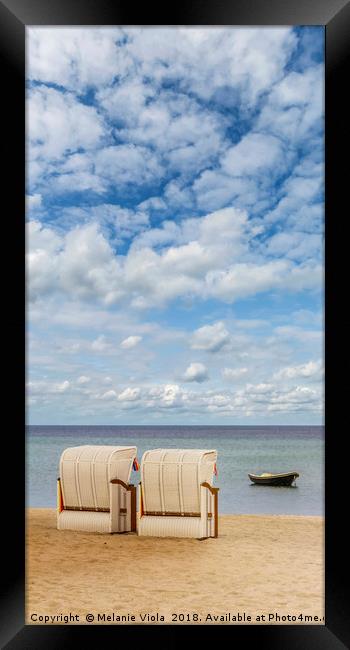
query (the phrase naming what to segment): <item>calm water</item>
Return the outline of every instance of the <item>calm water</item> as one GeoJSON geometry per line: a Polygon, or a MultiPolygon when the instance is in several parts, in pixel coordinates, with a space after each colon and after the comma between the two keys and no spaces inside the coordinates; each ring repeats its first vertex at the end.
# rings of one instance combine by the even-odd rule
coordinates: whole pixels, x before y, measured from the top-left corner
{"type": "MultiPolygon", "coordinates": [[[[27,470],[27,507],[56,507],[56,483],[60,455],[66,447],[86,444],[137,445],[139,462],[145,450],[159,447],[202,448],[216,449],[218,453],[218,476],[215,483],[220,487],[219,500],[220,513],[324,515],[324,427],[320,426],[270,426],[252,427],[230,426],[158,426],[28,426],[26,454],[27,470]],[[296,488],[277,488],[251,485],[246,473],[281,472],[295,470],[300,473],[296,488]]],[[[136,484],[140,480],[139,473],[132,473],[132,482],[136,484]]]]}

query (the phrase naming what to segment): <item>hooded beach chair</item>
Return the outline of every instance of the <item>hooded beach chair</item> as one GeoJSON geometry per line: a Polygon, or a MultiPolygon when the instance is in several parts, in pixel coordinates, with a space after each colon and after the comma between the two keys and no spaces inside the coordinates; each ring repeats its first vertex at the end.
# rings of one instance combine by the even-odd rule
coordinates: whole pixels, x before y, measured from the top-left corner
{"type": "Polygon", "coordinates": [[[129,481],[131,472],[136,456],[136,447],[85,445],[67,448],[62,454],[60,461],[60,476],[57,483],[57,528],[104,533],[116,533],[136,531],[136,488],[129,481]]]}
{"type": "Polygon", "coordinates": [[[175,537],[188,537],[201,539],[218,536],[218,488],[212,485],[214,473],[216,469],[217,452],[213,450],[185,449],[157,449],[144,452],[141,463],[141,482],[139,486],[139,509],[137,521],[138,536],[175,537]]]}

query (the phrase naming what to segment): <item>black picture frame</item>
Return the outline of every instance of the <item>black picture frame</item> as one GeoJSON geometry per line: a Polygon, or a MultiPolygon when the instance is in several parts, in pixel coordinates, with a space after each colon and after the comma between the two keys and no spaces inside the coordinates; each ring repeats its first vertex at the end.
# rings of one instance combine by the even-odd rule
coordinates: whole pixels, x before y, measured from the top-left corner
{"type": "MultiPolygon", "coordinates": [[[[24,626],[25,561],[24,535],[25,531],[24,499],[25,489],[25,420],[24,395],[25,357],[24,221],[25,207],[25,84],[25,27],[31,25],[307,25],[325,25],[326,57],[326,125],[325,282],[325,351],[326,373],[325,389],[326,463],[326,579],[325,584],[326,624],[321,626],[296,625],[276,626],[230,626],[229,634],[234,643],[243,634],[244,641],[281,649],[317,650],[350,647],[348,599],[348,586],[343,576],[343,566],[347,565],[348,542],[344,530],[348,492],[346,488],[347,456],[342,452],[343,436],[348,435],[346,412],[349,381],[339,378],[340,368],[350,358],[346,355],[350,321],[346,313],[347,245],[346,200],[349,141],[349,101],[346,96],[348,83],[347,66],[350,38],[350,3],[346,0],[234,0],[197,0],[188,5],[178,2],[170,6],[145,3],[136,7],[124,1],[97,0],[0,0],[0,56],[4,94],[2,101],[5,177],[2,189],[6,207],[3,212],[7,230],[4,239],[10,254],[3,285],[5,292],[3,319],[7,328],[6,348],[11,352],[6,372],[6,411],[10,416],[9,424],[3,429],[3,444],[6,444],[1,505],[3,511],[0,628],[0,646],[11,649],[69,648],[81,643],[83,634],[93,644],[102,646],[102,640],[108,636],[120,640],[120,635],[129,632],[126,626],[24,626]]],[[[154,631],[170,643],[168,626],[148,626],[136,627],[131,640],[134,644],[142,634],[143,644],[154,631]]],[[[217,639],[218,626],[206,626],[205,635],[217,639]]],[[[172,625],[171,633],[183,630],[172,625]]]]}

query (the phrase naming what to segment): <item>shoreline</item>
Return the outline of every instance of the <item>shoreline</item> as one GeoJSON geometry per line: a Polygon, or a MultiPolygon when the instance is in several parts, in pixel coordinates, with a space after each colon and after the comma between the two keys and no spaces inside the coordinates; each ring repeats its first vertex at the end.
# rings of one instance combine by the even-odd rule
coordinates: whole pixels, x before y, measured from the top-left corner
{"type": "Polygon", "coordinates": [[[94,624],[280,624],[324,624],[324,518],[320,516],[288,515],[219,515],[219,538],[200,541],[193,539],[139,537],[134,533],[107,535],[74,531],[58,531],[56,527],[56,509],[28,508],[26,512],[26,624],[93,624],[85,617],[92,614],[94,624]],[[136,617],[130,620],[117,618],[125,616],[136,617]],[[65,620],[70,615],[75,620],[65,620]]]}

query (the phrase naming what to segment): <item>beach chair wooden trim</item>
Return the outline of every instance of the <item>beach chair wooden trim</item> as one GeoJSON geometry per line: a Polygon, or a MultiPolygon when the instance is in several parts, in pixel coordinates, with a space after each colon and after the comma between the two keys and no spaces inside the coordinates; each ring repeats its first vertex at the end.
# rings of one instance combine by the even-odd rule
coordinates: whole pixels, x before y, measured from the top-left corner
{"type": "Polygon", "coordinates": [[[58,478],[57,481],[57,512],[60,513],[61,513],[64,508],[63,501],[62,489],[61,484],[60,478],[58,478]]]}
{"type": "Polygon", "coordinates": [[[76,506],[67,506],[62,509],[66,510],[75,511],[94,512],[103,512],[108,513],[110,512],[110,508],[105,508],[99,507],[93,508],[81,506],[82,507],[76,506]]]}
{"type": "MultiPolygon", "coordinates": [[[[109,513],[111,508],[103,508],[99,507],[95,508],[86,507],[70,506],[63,506],[62,493],[60,484],[60,480],[58,477],[58,491],[57,508],[58,512],[62,512],[62,510],[78,511],[91,512],[102,512],[109,513]]],[[[120,507],[119,512],[123,514],[127,513],[127,508],[120,507]]],[[[136,488],[134,488],[134,492],[136,495],[136,488]]],[[[132,484],[130,484],[131,488],[134,487],[132,484]]]]}
{"type": "Polygon", "coordinates": [[[201,517],[200,513],[190,513],[180,512],[160,511],[145,511],[143,516],[160,516],[181,517],[201,517]]]}
{"type": "MultiPolygon", "coordinates": [[[[84,507],[68,506],[64,508],[61,509],[68,510],[76,511],[95,512],[104,512],[108,513],[110,512],[110,508],[94,508],[84,507]]],[[[126,513],[128,509],[124,508],[120,508],[119,511],[121,513],[126,513]]]]}
{"type": "Polygon", "coordinates": [[[210,491],[214,498],[214,537],[217,538],[218,536],[218,496],[219,488],[217,487],[212,486],[208,483],[207,482],[203,482],[200,486],[206,488],[210,491]]]}
{"type": "MultiPolygon", "coordinates": [[[[181,517],[201,517],[201,513],[189,512],[181,512],[159,511],[144,511],[143,515],[148,516],[160,516],[181,517]]],[[[207,515],[209,519],[210,518],[212,517],[212,513],[209,512],[207,515]]]]}
{"type": "Polygon", "coordinates": [[[134,485],[132,484],[128,484],[123,481],[120,479],[112,479],[109,483],[121,485],[125,490],[130,491],[134,488],[134,485]]]}
{"type": "Polygon", "coordinates": [[[139,496],[140,510],[139,515],[141,518],[144,514],[143,501],[142,486],[142,482],[140,482],[139,485],[139,496]]]}
{"type": "Polygon", "coordinates": [[[137,530],[137,487],[133,485],[132,484],[131,497],[131,532],[136,532],[137,530]]]}
{"type": "MultiPolygon", "coordinates": [[[[127,491],[125,492],[130,492],[130,498],[131,520],[131,527],[130,532],[135,532],[137,527],[136,522],[136,495],[137,489],[134,484],[127,484],[120,479],[113,479],[109,482],[113,485],[119,485],[127,491]]],[[[120,508],[121,513],[125,512],[126,514],[127,509],[120,508]]]]}
{"type": "Polygon", "coordinates": [[[205,488],[209,489],[210,492],[214,495],[218,493],[219,492],[219,488],[217,487],[215,487],[206,482],[202,482],[204,483],[201,483],[201,487],[205,487],[205,488]]]}

